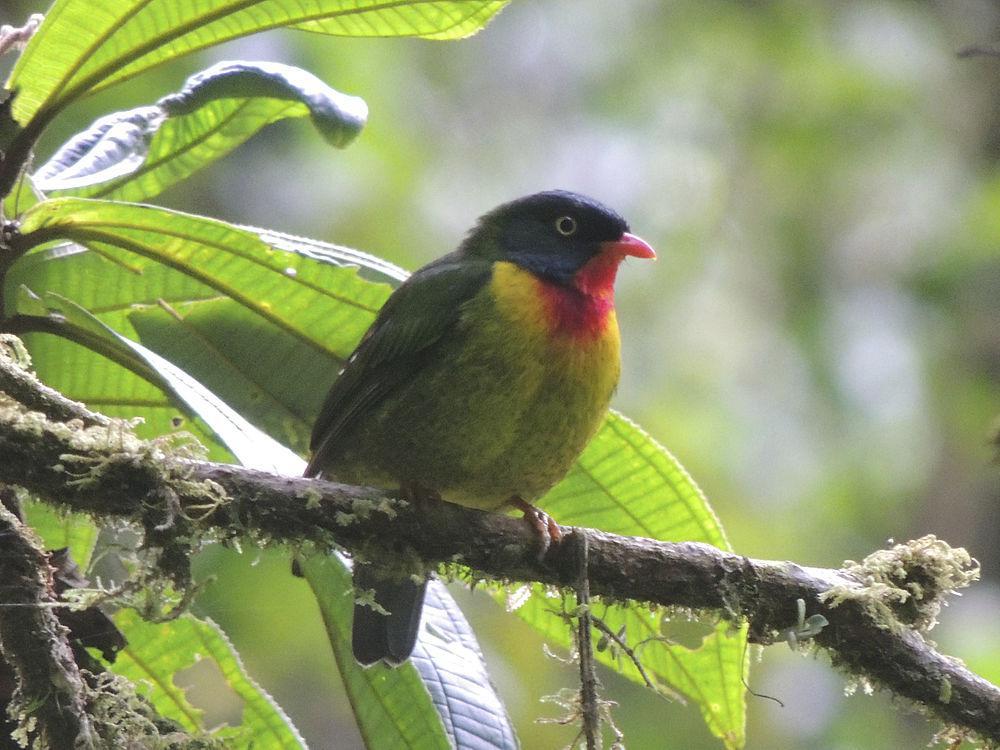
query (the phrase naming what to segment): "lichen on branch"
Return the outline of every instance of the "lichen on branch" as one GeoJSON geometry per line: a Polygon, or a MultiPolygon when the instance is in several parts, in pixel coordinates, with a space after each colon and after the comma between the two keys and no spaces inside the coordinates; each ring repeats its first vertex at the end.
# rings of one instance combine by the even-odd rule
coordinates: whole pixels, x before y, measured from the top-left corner
{"type": "Polygon", "coordinates": [[[4,583],[2,605],[0,609],[0,656],[12,666],[18,686],[8,707],[8,716],[18,725],[13,738],[27,746],[88,749],[97,747],[97,736],[87,711],[87,689],[67,639],[68,630],[57,619],[50,605],[54,603],[50,568],[45,554],[31,532],[7,509],[0,504],[0,537],[3,541],[4,554],[0,556],[0,578],[4,583]]]}
{"type": "Polygon", "coordinates": [[[937,618],[948,596],[978,580],[981,572],[979,565],[964,548],[955,548],[933,535],[927,536],[872,553],[860,562],[846,561],[842,570],[861,582],[861,586],[835,586],[820,595],[820,600],[834,608],[846,601],[853,601],[862,605],[879,625],[886,629],[898,629],[907,626],[922,634],[931,630],[937,623],[937,618]]]}

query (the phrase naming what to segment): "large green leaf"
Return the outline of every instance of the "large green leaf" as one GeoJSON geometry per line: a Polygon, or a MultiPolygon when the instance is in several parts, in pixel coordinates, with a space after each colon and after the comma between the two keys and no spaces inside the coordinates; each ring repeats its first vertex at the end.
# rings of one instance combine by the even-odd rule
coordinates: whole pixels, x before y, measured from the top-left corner
{"type": "Polygon", "coordinates": [[[60,391],[108,415],[124,419],[141,418],[137,431],[142,437],[156,437],[179,429],[194,434],[209,450],[213,460],[231,460],[231,454],[200,419],[162,389],[155,372],[116,341],[109,332],[86,321],[89,314],[77,313],[79,307],[59,301],[68,297],[85,308],[98,311],[101,323],[117,328],[115,324],[126,320],[125,313],[131,301],[207,297],[216,294],[209,288],[158,264],[138,258],[128,267],[77,245],[63,244],[34,251],[19,259],[4,277],[5,316],[18,315],[27,332],[23,334],[40,378],[60,391]],[[72,318],[55,325],[51,315],[72,318]]]}
{"type": "Polygon", "coordinates": [[[399,669],[381,665],[362,669],[354,659],[351,646],[353,592],[350,571],[339,558],[314,555],[300,559],[301,571],[315,594],[343,680],[367,747],[374,749],[404,747],[453,747],[457,750],[512,750],[519,747],[504,706],[492,687],[481,650],[465,617],[441,582],[434,580],[428,582],[420,632],[411,658],[399,669]],[[435,710],[443,718],[443,723],[430,720],[435,710]]]}
{"type": "Polygon", "coordinates": [[[138,418],[142,421],[135,427],[138,435],[150,438],[180,430],[193,434],[200,442],[210,447],[209,458],[216,460],[227,460],[231,455],[198,420],[192,418],[182,407],[145,379],[85,346],[76,345],[62,336],[48,333],[28,333],[24,338],[32,354],[38,376],[47,384],[101,412],[113,417],[128,420],[138,418]]]}
{"type": "Polygon", "coordinates": [[[23,285],[16,294],[7,295],[8,314],[18,314],[16,329],[25,340],[32,355],[34,368],[41,379],[66,395],[110,416],[133,421],[137,435],[150,438],[181,430],[194,436],[209,449],[209,458],[222,461],[231,459],[231,453],[201,418],[172,393],[160,373],[105,326],[84,309],[62,296],[49,291],[40,298],[23,285]]]}
{"type": "Polygon", "coordinates": [[[205,658],[215,662],[226,684],[243,702],[242,722],[239,726],[222,728],[212,733],[244,747],[252,747],[256,750],[298,750],[305,747],[303,740],[282,710],[246,673],[236,653],[223,633],[214,623],[186,614],[175,620],[157,624],[144,621],[131,610],[124,610],[115,615],[115,623],[129,642],[109,668],[138,685],[147,685],[149,698],[159,713],[178,722],[189,731],[204,731],[200,711],[190,704],[184,692],[174,681],[175,675],[205,658]]]}
{"type": "Polygon", "coordinates": [[[227,298],[173,306],[169,312],[159,307],[147,307],[131,311],[129,320],[143,343],[171,360],[183,363],[199,380],[276,439],[304,453],[308,446],[304,439],[319,409],[323,393],[316,383],[329,383],[339,367],[339,360],[317,354],[314,350],[292,341],[286,333],[246,308],[227,298]]]}
{"type": "Polygon", "coordinates": [[[440,39],[460,38],[478,31],[504,6],[505,0],[57,0],[12,72],[6,87],[19,89],[13,108],[14,119],[23,126],[40,111],[50,115],[74,100],[184,54],[259,31],[288,26],[321,33],[354,36],[417,36],[440,39]]]}
{"type": "Polygon", "coordinates": [[[342,362],[387,296],[388,289],[370,284],[359,284],[351,297],[341,295],[338,276],[355,275],[353,271],[325,264],[307,262],[305,257],[273,250],[255,233],[218,221],[147,206],[84,199],[66,198],[45,201],[34,206],[22,219],[21,231],[29,240],[66,239],[82,244],[141,274],[137,256],[173,268],[224,296],[232,299],[322,355],[342,362]]]}
{"type": "MultiPolygon", "coordinates": [[[[28,254],[10,270],[5,288],[6,313],[38,316],[75,314],[73,309],[57,302],[57,296],[68,297],[95,312],[101,323],[140,339],[173,362],[192,367],[187,371],[282,443],[305,449],[312,416],[318,409],[326,383],[333,379],[340,359],[316,356],[315,349],[287,336],[260,316],[180,272],[149,259],[126,254],[110,246],[103,254],[77,246],[60,245],[28,254]],[[43,302],[16,292],[22,287],[47,291],[43,302]],[[298,377],[286,377],[293,370],[298,377]]],[[[147,421],[139,430],[149,436],[169,432],[180,417],[184,430],[199,426],[200,420],[189,421],[177,403],[146,382],[157,381],[157,373],[142,378],[84,349],[79,351],[50,336],[29,336],[41,377],[75,398],[122,417],[133,409],[147,421]]],[[[377,292],[379,301],[387,295],[387,287],[358,279],[356,264],[364,263],[377,278],[391,280],[400,272],[384,262],[370,262],[364,254],[338,248],[323,248],[310,241],[271,235],[270,240],[302,248],[308,254],[296,259],[281,252],[287,263],[325,267],[329,289],[343,295],[377,292]]],[[[207,430],[194,430],[202,441],[213,447],[213,457],[222,461],[228,456],[207,430]]],[[[268,283],[272,275],[266,268],[255,268],[243,286],[253,289],[262,276],[268,283]]],[[[82,339],[64,326],[58,332],[78,342],[82,339]]],[[[297,283],[286,274],[277,277],[280,285],[297,283]]],[[[309,296],[292,305],[316,303],[309,296]]],[[[115,361],[122,361],[120,346],[115,361]]]]}
{"type": "Polygon", "coordinates": [[[302,474],[304,463],[301,458],[260,431],[190,375],[156,353],[118,333],[76,303],[52,292],[46,292],[43,299],[57,324],[52,328],[64,338],[96,351],[126,367],[162,392],[167,401],[192,416],[195,423],[206,431],[242,464],[261,470],[294,475],[302,474]]]}
{"type": "Polygon", "coordinates": [[[309,255],[275,251],[256,234],[223,223],[151,207],[78,199],[58,199],[40,203],[24,216],[22,231],[75,240],[95,250],[87,256],[41,250],[16,263],[7,283],[58,291],[89,309],[117,331],[140,340],[188,372],[277,440],[304,452],[310,426],[327,386],[390,292],[389,286],[360,279],[356,267],[318,261],[309,255]],[[122,284],[109,283],[109,274],[122,284]]]}
{"type": "Polygon", "coordinates": [[[150,198],[230,152],[263,127],[284,118],[309,116],[326,141],[338,147],[344,147],[362,130],[368,111],[363,100],[339,93],[306,71],[277,63],[236,61],[219,63],[189,78],[181,90],[152,104],[99,118],[92,126],[66,143],[33,175],[34,185],[46,193],[138,201],[150,198]]]}

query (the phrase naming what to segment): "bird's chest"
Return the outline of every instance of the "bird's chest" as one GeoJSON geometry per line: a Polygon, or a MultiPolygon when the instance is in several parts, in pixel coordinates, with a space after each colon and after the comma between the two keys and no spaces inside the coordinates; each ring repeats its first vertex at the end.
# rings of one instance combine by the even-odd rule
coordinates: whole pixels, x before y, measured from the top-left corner
{"type": "Polygon", "coordinates": [[[463,306],[459,321],[421,373],[381,406],[361,431],[353,453],[342,462],[340,478],[378,483],[387,479],[411,482],[436,490],[447,501],[488,509],[497,508],[515,494],[530,501],[539,497],[563,477],[601,423],[619,376],[619,337],[613,310],[604,310],[599,320],[585,310],[572,311],[561,320],[545,309],[546,297],[536,277],[509,264],[497,263],[492,281],[463,306]],[[567,321],[582,323],[578,330],[566,329],[567,321]]]}
{"type": "Polygon", "coordinates": [[[595,410],[604,410],[618,380],[620,365],[618,328],[613,309],[560,308],[556,308],[545,284],[528,272],[508,263],[496,263],[492,283],[466,306],[460,327],[469,339],[470,367],[480,370],[477,391],[492,390],[508,395],[511,401],[529,405],[540,418],[545,415],[564,414],[570,419],[578,415],[581,420],[595,410]],[[492,377],[484,373],[485,368],[494,373],[492,377]],[[475,361],[486,365],[476,368],[475,361]]]}
{"type": "Polygon", "coordinates": [[[461,369],[464,375],[461,387],[467,416],[476,422],[491,425],[488,436],[471,430],[466,462],[471,477],[481,477],[486,481],[479,490],[485,497],[491,490],[537,498],[562,477],[601,423],[620,373],[619,334],[612,306],[553,309],[553,301],[538,278],[510,264],[498,263],[490,286],[466,305],[459,328],[465,340],[461,369]]]}
{"type": "Polygon", "coordinates": [[[493,279],[486,290],[470,302],[464,317],[465,328],[483,341],[483,347],[496,347],[501,355],[511,354],[510,360],[522,369],[524,378],[541,383],[547,381],[563,384],[573,399],[594,400],[606,399],[617,382],[620,366],[620,339],[612,298],[593,298],[543,282],[532,274],[510,263],[495,263],[493,279]]]}

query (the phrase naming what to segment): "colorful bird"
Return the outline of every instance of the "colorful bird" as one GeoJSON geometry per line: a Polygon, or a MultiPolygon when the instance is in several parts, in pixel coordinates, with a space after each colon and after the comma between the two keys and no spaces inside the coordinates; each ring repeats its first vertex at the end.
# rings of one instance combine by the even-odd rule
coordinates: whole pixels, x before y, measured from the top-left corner
{"type": "MultiPolygon", "coordinates": [[[[311,446],[313,453],[306,474],[365,486],[398,487],[412,500],[430,497],[480,509],[520,508],[541,534],[559,536],[558,526],[530,504],[561,480],[601,423],[620,375],[620,346],[613,287],[619,265],[625,257],[656,258],[651,246],[632,234],[622,217],[591,198],[565,191],[549,191],[514,200],[484,215],[457,250],[419,269],[391,295],[333,385],[314,426],[311,446]]],[[[358,663],[401,665],[410,655],[418,632],[425,585],[393,578],[368,564],[355,566],[355,590],[372,590],[377,607],[359,603],[354,611],[353,650],[358,663]]]]}

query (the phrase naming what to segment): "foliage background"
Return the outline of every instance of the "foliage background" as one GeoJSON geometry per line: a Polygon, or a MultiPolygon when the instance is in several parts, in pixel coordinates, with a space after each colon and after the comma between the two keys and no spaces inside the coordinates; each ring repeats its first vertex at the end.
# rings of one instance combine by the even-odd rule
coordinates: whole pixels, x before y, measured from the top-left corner
{"type": "MultiPolygon", "coordinates": [[[[985,0],[811,3],[635,0],[515,0],[485,32],[463,43],[342,39],[279,32],[253,37],[161,69],[79,105],[47,133],[39,158],[101,114],[148,102],[178,87],[186,75],[222,58],[271,59],[304,66],[338,89],[365,97],[372,111],[368,128],[346,152],[333,152],[302,122],[274,126],[224,161],[161,197],[164,205],[356,246],[412,269],[451,248],[481,212],[516,195],[557,186],[591,193],[619,209],[661,255],[655,267],[626,266],[618,288],[625,374],[615,403],[671,449],[704,487],[739,553],[825,566],[860,557],[887,542],[933,533],[968,548],[983,564],[984,580],[946,611],[937,642],[991,680],[1000,682],[1000,484],[988,438],[1000,410],[1000,138],[1000,59],[957,59],[959,48],[1000,39],[1000,9],[985,0]]],[[[252,673],[279,700],[313,747],[360,747],[313,604],[281,555],[214,549],[201,555],[200,574],[215,577],[198,605],[229,633],[252,673]]],[[[879,695],[844,697],[845,682],[823,659],[805,658],[772,647],[753,672],[751,686],[786,703],[750,698],[749,747],[898,748],[925,745],[932,726],[879,695]]],[[[534,633],[481,596],[462,593],[526,748],[559,747],[573,736],[569,729],[533,721],[559,712],[538,699],[574,682],[574,669],[544,656],[534,633]]],[[[630,747],[715,748],[695,709],[667,703],[605,672],[605,684],[630,747]]],[[[192,695],[223,721],[240,707],[202,670],[191,673],[192,695]]],[[[5,0],[0,23],[20,23],[38,4],[5,0]]]]}

